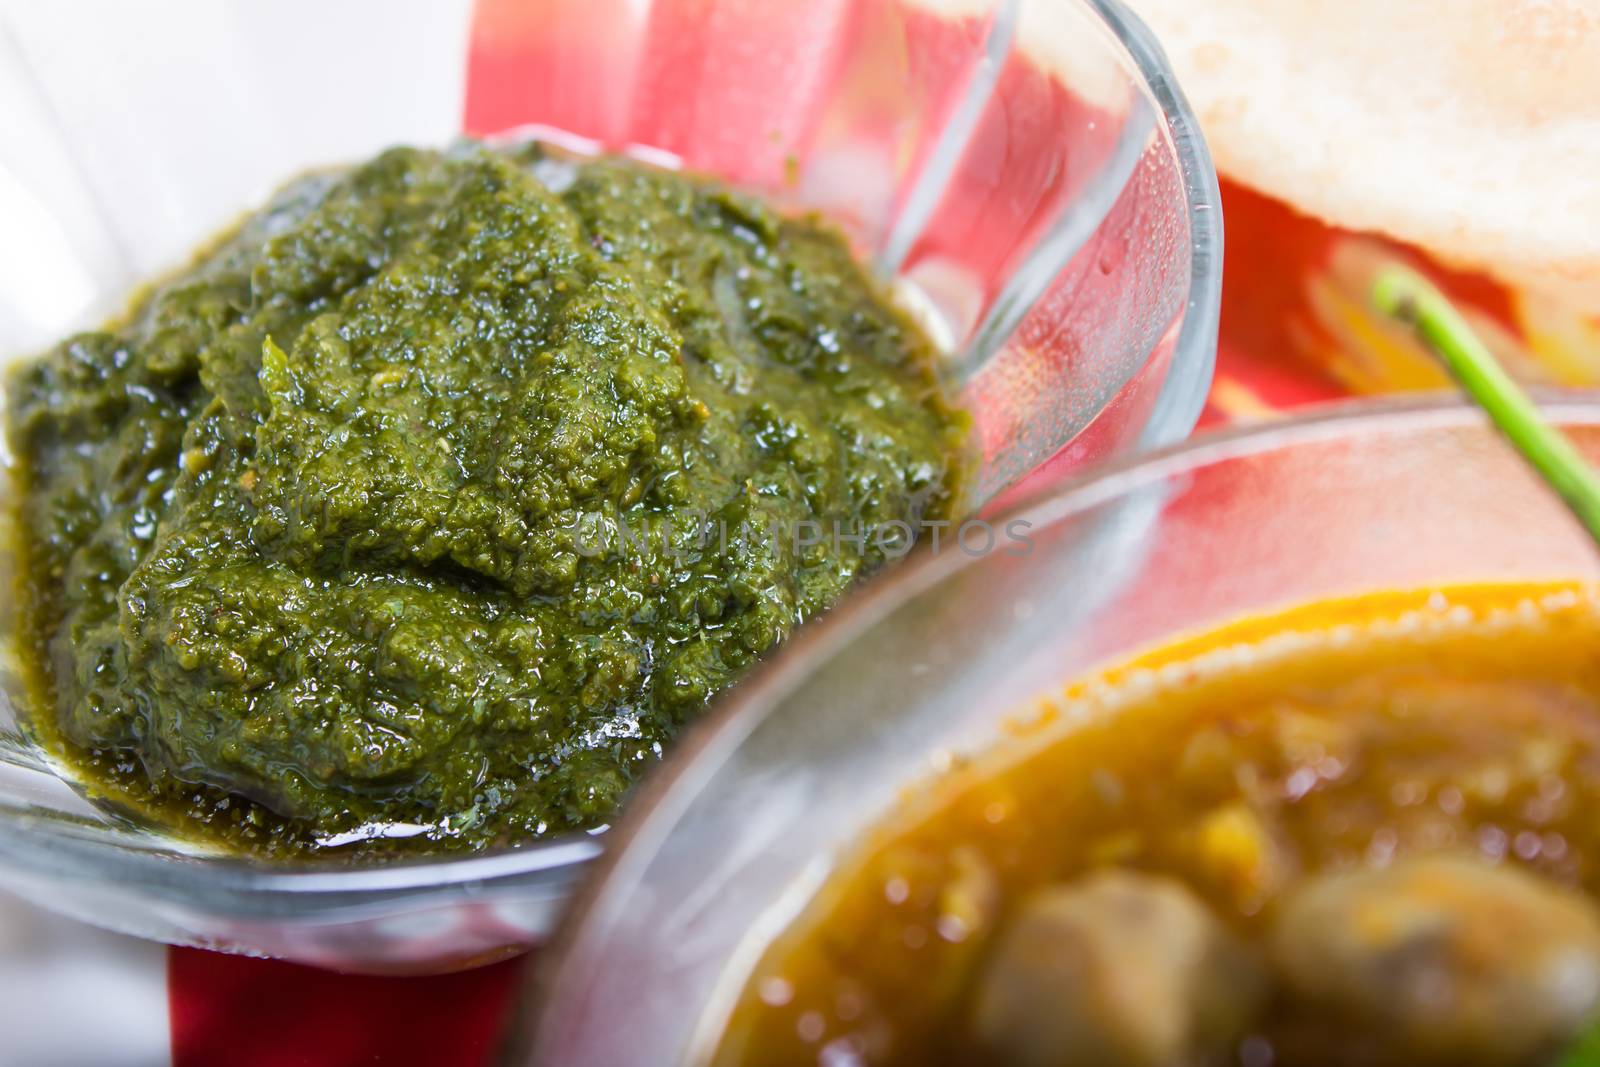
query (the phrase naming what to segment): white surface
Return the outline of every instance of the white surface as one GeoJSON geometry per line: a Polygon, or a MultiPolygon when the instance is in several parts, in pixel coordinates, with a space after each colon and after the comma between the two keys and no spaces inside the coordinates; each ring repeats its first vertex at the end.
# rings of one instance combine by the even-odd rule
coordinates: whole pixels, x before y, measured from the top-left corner
{"type": "Polygon", "coordinates": [[[211,0],[0,0],[0,356],[36,348],[116,307],[131,284],[182,261],[193,246],[295,173],[311,166],[364,158],[393,143],[443,143],[460,131],[471,0],[274,0],[270,3],[211,0]]]}
{"type": "Polygon", "coordinates": [[[0,895],[0,1063],[7,1067],[156,1067],[170,1063],[170,1036],[164,946],[111,934],[39,910],[8,895],[0,895]]]}

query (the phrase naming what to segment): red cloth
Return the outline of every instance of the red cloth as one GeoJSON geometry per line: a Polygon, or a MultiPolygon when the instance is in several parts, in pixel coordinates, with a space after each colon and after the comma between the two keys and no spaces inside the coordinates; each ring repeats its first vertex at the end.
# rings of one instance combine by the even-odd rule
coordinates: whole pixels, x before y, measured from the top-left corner
{"type": "Polygon", "coordinates": [[[468,971],[429,977],[383,977],[342,975],[295,964],[172,947],[167,956],[173,1067],[351,1067],[358,1064],[391,1067],[481,1067],[494,1062],[527,961],[515,959],[468,971]]]}

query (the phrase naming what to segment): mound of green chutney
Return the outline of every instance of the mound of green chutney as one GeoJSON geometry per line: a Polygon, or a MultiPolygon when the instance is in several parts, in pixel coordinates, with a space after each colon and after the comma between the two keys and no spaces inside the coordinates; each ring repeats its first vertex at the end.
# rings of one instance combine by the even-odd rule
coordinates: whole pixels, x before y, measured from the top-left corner
{"type": "Polygon", "coordinates": [[[20,621],[38,691],[34,727],[107,800],[158,816],[201,838],[275,855],[488,847],[599,825],[692,716],[759,657],[904,546],[880,535],[951,514],[963,465],[965,420],[940,395],[927,342],[862,271],[839,233],[708,181],[616,159],[575,160],[534,145],[502,150],[469,144],[446,152],[396,149],[352,170],[298,180],[102,331],[76,335],[8,379],[8,429],[19,491],[20,621]]]}

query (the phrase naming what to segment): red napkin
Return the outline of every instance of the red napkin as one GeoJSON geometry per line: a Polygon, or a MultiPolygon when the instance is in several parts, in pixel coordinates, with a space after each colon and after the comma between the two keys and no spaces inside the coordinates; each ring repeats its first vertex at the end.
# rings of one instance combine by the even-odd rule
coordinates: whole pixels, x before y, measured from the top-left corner
{"type": "Polygon", "coordinates": [[[357,1064],[432,1067],[481,1067],[494,1062],[527,963],[524,957],[468,971],[429,977],[384,977],[343,975],[295,964],[172,947],[167,958],[173,1067],[350,1067],[357,1064]]]}

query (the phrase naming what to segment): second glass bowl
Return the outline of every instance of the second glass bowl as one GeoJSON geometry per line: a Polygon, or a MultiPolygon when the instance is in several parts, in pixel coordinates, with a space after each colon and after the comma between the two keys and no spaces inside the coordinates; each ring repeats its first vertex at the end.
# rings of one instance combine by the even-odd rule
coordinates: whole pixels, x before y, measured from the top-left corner
{"type": "MultiPolygon", "coordinates": [[[[557,946],[541,962],[540,1000],[526,1018],[527,1063],[701,1063],[707,1060],[735,998],[768,942],[806,905],[834,865],[893,807],[954,761],[1004,742],[1006,724],[1038,698],[1147,650],[1238,620],[1328,598],[1480,582],[1600,579],[1600,554],[1576,521],[1497,436],[1476,409],[1449,400],[1353,404],[1299,419],[1203,438],[1152,457],[1119,464],[1023,505],[995,525],[1026,534],[1025,551],[924,554],[812,629],[731,695],[648,784],[614,835],[597,877],[576,903],[557,946]]],[[[1591,460],[1600,457],[1600,403],[1590,399],[1547,406],[1591,460]]]]}

